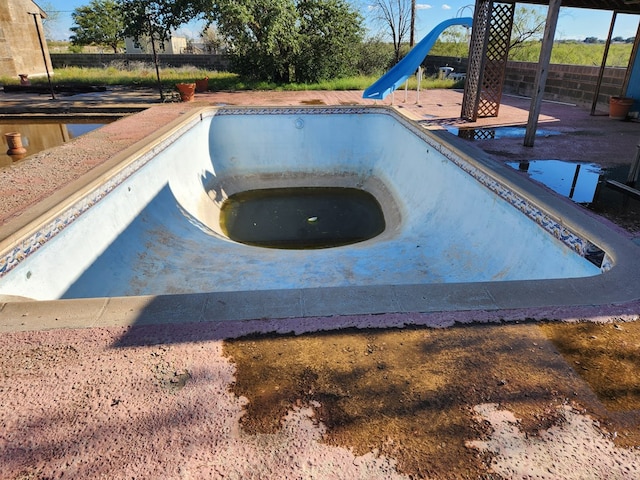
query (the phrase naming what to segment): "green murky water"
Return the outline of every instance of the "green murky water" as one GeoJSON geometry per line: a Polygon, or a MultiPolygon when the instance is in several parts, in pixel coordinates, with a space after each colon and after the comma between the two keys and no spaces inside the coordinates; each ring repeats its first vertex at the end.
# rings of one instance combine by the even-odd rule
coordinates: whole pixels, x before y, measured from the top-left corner
{"type": "Polygon", "coordinates": [[[232,240],[249,245],[272,248],[289,249],[311,249],[328,248],[351,244],[367,240],[380,234],[385,229],[385,222],[381,207],[375,198],[367,192],[353,188],[319,187],[298,187],[294,188],[262,189],[241,192],[230,196],[221,207],[221,226],[225,234],[232,240]]]}

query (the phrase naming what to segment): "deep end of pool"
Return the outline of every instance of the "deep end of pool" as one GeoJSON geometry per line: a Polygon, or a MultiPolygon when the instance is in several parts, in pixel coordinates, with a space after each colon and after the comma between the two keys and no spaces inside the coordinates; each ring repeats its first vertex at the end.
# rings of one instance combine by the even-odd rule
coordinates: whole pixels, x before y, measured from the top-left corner
{"type": "MultiPolygon", "coordinates": [[[[235,320],[406,312],[471,311],[555,306],[612,304],[636,301],[639,276],[638,247],[618,232],[496,162],[474,147],[427,131],[388,107],[328,107],[254,108],[206,108],[178,122],[157,139],[138,145],[138,150],[73,203],[47,215],[47,220],[23,234],[15,231],[0,244],[0,298],[7,305],[44,305],[55,310],[86,305],[89,317],[125,304],[139,314],[167,307],[173,314],[200,309],[198,320],[235,320]],[[385,230],[364,241],[320,250],[278,250],[232,241],[220,225],[220,208],[231,196],[260,188],[354,188],[371,195],[381,206],[385,230]]],[[[312,224],[316,215],[308,214],[304,219],[312,224]]]]}

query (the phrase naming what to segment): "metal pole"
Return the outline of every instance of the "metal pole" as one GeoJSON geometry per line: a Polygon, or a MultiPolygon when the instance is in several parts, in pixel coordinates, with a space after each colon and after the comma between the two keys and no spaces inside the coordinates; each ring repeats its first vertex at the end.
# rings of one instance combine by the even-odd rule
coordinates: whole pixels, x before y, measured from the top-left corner
{"type": "Polygon", "coordinates": [[[577,183],[579,176],[581,165],[577,163],[572,183],[570,190],[569,197],[571,199],[573,199],[574,194],[577,183]]]}
{"type": "Polygon", "coordinates": [[[416,0],[411,0],[411,7],[410,28],[410,40],[409,45],[411,49],[414,46],[415,42],[415,26],[416,4],[416,0]]]}
{"type": "Polygon", "coordinates": [[[416,104],[419,105],[420,99],[420,92],[422,77],[422,68],[423,67],[419,66],[417,72],[417,89],[416,104]]]}
{"type": "Polygon", "coordinates": [[[617,15],[617,11],[614,11],[611,20],[610,27],[603,54],[603,56],[597,80],[596,89],[594,97],[590,114],[591,116],[595,115],[597,105],[603,77],[610,47],[612,36],[613,33],[617,15]]]}
{"type": "Polygon", "coordinates": [[[48,80],[51,96],[53,100],[56,100],[54,90],[52,85],[50,73],[48,67],[47,59],[42,38],[38,23],[37,18],[38,13],[30,13],[30,15],[33,15],[34,20],[41,50],[42,55],[48,80]]]}
{"type": "Polygon", "coordinates": [[[541,108],[542,99],[545,89],[554,37],[561,4],[561,0],[550,0],[548,10],[545,29],[535,82],[535,91],[531,103],[524,141],[524,146],[533,147],[538,120],[541,108]]]}
{"type": "Polygon", "coordinates": [[[151,16],[148,17],[149,28],[151,40],[152,50],[153,54],[157,80],[161,101],[164,102],[165,98],[164,97],[161,80],[160,78],[159,65],[154,36],[153,25],[152,27],[151,16]]]}

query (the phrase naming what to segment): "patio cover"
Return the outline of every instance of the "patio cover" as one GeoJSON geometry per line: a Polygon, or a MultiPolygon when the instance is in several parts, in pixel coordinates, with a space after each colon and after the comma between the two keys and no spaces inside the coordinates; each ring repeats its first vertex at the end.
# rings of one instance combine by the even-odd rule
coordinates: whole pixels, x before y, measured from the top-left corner
{"type": "MultiPolygon", "coordinates": [[[[559,7],[566,7],[613,11],[612,23],[607,40],[607,50],[610,43],[613,26],[617,14],[640,14],[640,0],[516,0],[499,0],[499,3],[519,3],[541,5],[545,5],[549,7],[547,22],[543,39],[540,60],[538,66],[538,72],[536,76],[535,95],[532,99],[528,124],[524,142],[524,146],[533,146],[542,99],[545,88],[547,75],[558,16],[559,7]]],[[[627,69],[625,84],[628,84],[634,62],[638,58],[640,50],[640,25],[634,43],[632,58],[627,69]]],[[[606,61],[606,52],[603,61],[603,68],[606,61]]],[[[597,98],[597,91],[594,98],[597,98]]]]}

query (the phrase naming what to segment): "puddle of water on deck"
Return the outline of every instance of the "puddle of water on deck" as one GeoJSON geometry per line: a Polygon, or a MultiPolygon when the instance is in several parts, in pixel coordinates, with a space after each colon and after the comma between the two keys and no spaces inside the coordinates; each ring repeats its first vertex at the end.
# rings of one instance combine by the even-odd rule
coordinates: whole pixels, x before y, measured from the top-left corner
{"type": "Polygon", "coordinates": [[[59,146],[71,140],[87,133],[115,120],[110,118],[91,118],[81,120],[73,119],[62,121],[22,121],[0,122],[0,136],[2,140],[0,155],[0,167],[7,167],[34,154],[47,149],[59,146]],[[7,142],[3,135],[10,132],[17,132],[21,134],[22,142],[27,151],[23,156],[11,156],[7,154],[7,142]]]}
{"type": "Polygon", "coordinates": [[[599,165],[590,163],[576,163],[558,160],[533,160],[528,162],[507,162],[507,165],[520,171],[525,172],[533,179],[545,185],[558,193],[571,199],[577,203],[593,203],[598,182],[603,171],[599,165]]]}
{"type": "MultiPolygon", "coordinates": [[[[468,140],[482,140],[506,138],[524,138],[526,130],[526,127],[509,126],[481,128],[460,128],[451,126],[446,128],[448,132],[468,140]]],[[[559,135],[560,131],[539,129],[536,132],[536,136],[545,137],[555,135],[559,135]]]]}

